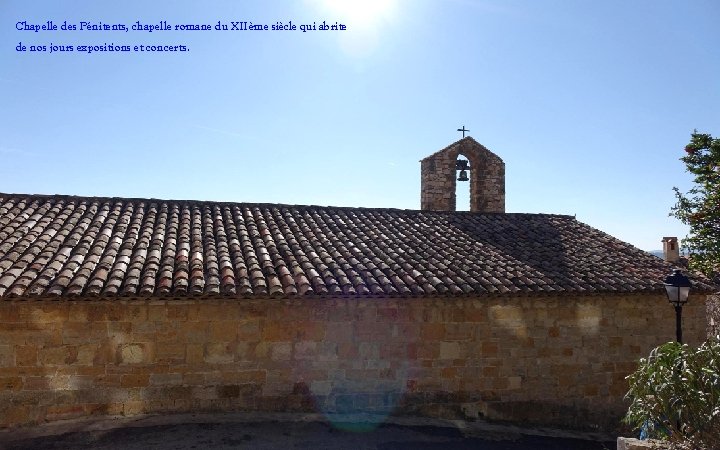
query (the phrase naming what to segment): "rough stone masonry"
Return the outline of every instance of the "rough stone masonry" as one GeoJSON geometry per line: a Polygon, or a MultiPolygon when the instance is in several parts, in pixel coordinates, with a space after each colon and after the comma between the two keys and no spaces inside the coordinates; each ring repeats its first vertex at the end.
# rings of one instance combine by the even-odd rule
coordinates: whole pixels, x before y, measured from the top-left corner
{"type": "Polygon", "coordinates": [[[456,174],[455,165],[459,156],[466,156],[470,163],[470,212],[499,213],[505,212],[505,169],[504,162],[496,155],[470,137],[466,137],[435,153],[421,160],[421,210],[450,211],[456,211],[456,174]]]}
{"type": "MultiPolygon", "coordinates": [[[[613,429],[624,410],[625,376],[635,368],[637,360],[659,343],[673,338],[674,316],[663,309],[667,300],[654,295],[598,296],[578,297],[502,297],[478,299],[340,299],[253,300],[201,299],[56,301],[48,300],[0,303],[0,427],[26,425],[45,421],[99,415],[209,411],[308,411],[328,413],[418,414],[444,418],[477,417],[579,428],[613,429]]],[[[685,332],[690,343],[704,339],[704,309],[699,301],[687,306],[685,332]]]]}

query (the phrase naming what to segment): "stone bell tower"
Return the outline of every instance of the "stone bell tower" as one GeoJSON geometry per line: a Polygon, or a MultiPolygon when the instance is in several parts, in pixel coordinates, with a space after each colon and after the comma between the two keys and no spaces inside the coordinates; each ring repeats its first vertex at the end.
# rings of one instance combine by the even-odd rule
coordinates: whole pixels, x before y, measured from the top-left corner
{"type": "Polygon", "coordinates": [[[505,213],[505,166],[503,161],[496,155],[472,138],[468,136],[433,154],[421,160],[421,210],[456,211],[456,187],[457,179],[456,175],[458,156],[464,156],[469,162],[469,171],[470,194],[470,212],[482,212],[505,213]]]}

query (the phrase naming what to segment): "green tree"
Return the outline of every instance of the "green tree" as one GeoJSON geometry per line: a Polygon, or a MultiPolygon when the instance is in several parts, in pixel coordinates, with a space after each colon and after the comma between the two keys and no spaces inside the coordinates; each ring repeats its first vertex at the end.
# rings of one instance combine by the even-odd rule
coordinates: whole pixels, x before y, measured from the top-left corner
{"type": "Polygon", "coordinates": [[[682,241],[684,246],[692,255],[690,262],[691,268],[699,271],[711,277],[717,274],[720,264],[720,139],[715,139],[709,134],[698,133],[696,129],[685,149],[686,155],[679,159],[686,164],[686,170],[694,175],[694,186],[684,195],[676,186],[674,189],[677,201],[676,205],[672,209],[671,214],[690,227],[689,235],[682,241]]]}

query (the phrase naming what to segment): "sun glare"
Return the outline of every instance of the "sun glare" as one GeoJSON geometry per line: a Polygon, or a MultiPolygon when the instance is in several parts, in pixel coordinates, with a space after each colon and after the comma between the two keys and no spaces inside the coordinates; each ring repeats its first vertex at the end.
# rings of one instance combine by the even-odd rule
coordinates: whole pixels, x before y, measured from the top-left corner
{"type": "Polygon", "coordinates": [[[367,24],[376,20],[386,18],[391,13],[394,8],[394,2],[391,0],[325,0],[328,8],[344,18],[362,23],[367,24]]]}
{"type": "Polygon", "coordinates": [[[396,8],[397,0],[319,0],[318,2],[324,11],[336,17],[340,20],[347,21],[349,26],[362,27],[376,25],[378,21],[390,18],[393,14],[396,8]]]}
{"type": "Polygon", "coordinates": [[[378,47],[383,35],[383,27],[395,20],[400,0],[306,0],[306,4],[322,16],[322,20],[327,20],[333,22],[337,21],[347,26],[347,31],[337,34],[339,44],[344,53],[360,59],[372,55],[378,47]]]}

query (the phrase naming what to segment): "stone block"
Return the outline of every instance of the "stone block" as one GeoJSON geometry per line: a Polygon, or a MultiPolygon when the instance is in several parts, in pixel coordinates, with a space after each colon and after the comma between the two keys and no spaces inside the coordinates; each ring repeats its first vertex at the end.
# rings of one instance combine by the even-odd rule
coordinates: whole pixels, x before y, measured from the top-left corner
{"type": "Polygon", "coordinates": [[[474,330],[475,326],[473,324],[461,323],[451,323],[445,325],[445,333],[444,340],[455,341],[468,341],[472,339],[474,334],[474,330]]]}
{"type": "Polygon", "coordinates": [[[0,391],[17,391],[22,389],[23,385],[23,379],[20,377],[2,377],[0,380],[0,391]]]}
{"type": "Polygon", "coordinates": [[[346,302],[339,302],[339,303],[330,308],[327,314],[327,320],[332,323],[344,323],[346,324],[352,322],[354,315],[354,305],[346,302]]]}
{"type": "Polygon", "coordinates": [[[365,367],[369,369],[383,369],[390,372],[391,362],[383,359],[369,359],[365,361],[365,367]]]}
{"type": "Polygon", "coordinates": [[[30,310],[30,314],[29,321],[35,323],[58,323],[67,322],[69,315],[69,309],[66,307],[58,305],[37,305],[30,310]]]}
{"type": "Polygon", "coordinates": [[[217,386],[217,397],[222,399],[223,398],[236,398],[240,396],[240,386],[236,385],[226,385],[222,386],[217,386]]]}
{"type": "Polygon", "coordinates": [[[183,380],[183,375],[180,373],[154,373],[150,375],[150,380],[149,382],[151,386],[157,386],[178,385],[182,384],[183,380]]]}
{"type": "Polygon", "coordinates": [[[486,366],[482,368],[482,376],[486,378],[494,378],[499,376],[499,368],[495,366],[486,366]]]}
{"type": "Polygon", "coordinates": [[[295,332],[293,328],[290,324],[275,322],[265,323],[262,332],[262,339],[269,342],[290,341],[294,340],[295,336],[295,332]]]}
{"type": "Polygon", "coordinates": [[[373,324],[377,322],[378,316],[378,310],[375,304],[363,302],[356,305],[354,319],[356,322],[369,324],[373,324]]]}
{"type": "Polygon", "coordinates": [[[226,378],[225,374],[226,372],[218,370],[213,370],[207,371],[207,368],[204,374],[205,384],[208,385],[212,384],[213,385],[218,384],[223,382],[226,378]]]}
{"type": "Polygon", "coordinates": [[[150,374],[146,373],[139,373],[137,374],[129,374],[121,376],[121,387],[125,388],[146,387],[149,385],[150,374]]]}
{"type": "Polygon", "coordinates": [[[347,323],[335,322],[331,322],[326,325],[325,330],[325,340],[333,342],[350,342],[353,338],[353,327],[347,323]]]}
{"type": "Polygon", "coordinates": [[[667,444],[661,441],[653,440],[640,440],[632,438],[618,437],[617,440],[617,450],[662,450],[667,448],[667,444]]]}
{"type": "Polygon", "coordinates": [[[62,327],[62,344],[83,344],[99,342],[108,337],[108,325],[104,322],[65,322],[62,327]]]}
{"type": "Polygon", "coordinates": [[[302,341],[294,344],[294,359],[314,359],[317,352],[317,342],[313,341],[302,341]]]}
{"type": "Polygon", "coordinates": [[[159,322],[155,324],[155,330],[153,338],[157,343],[178,343],[178,335],[177,324],[170,322],[159,322]]]}
{"type": "Polygon", "coordinates": [[[522,385],[522,377],[518,376],[508,377],[508,389],[513,390],[521,389],[522,385]]]}
{"type": "Polygon", "coordinates": [[[254,352],[255,356],[258,361],[262,361],[268,358],[269,353],[271,348],[271,343],[266,342],[262,341],[263,342],[259,342],[255,345],[254,352]]]}
{"type": "Polygon", "coordinates": [[[486,357],[494,357],[498,355],[498,343],[491,341],[483,341],[481,348],[481,356],[486,357]]]}
{"type": "Polygon", "coordinates": [[[378,359],[380,356],[380,344],[372,342],[361,342],[359,345],[359,349],[360,357],[364,359],[378,359]]]}
{"type": "Polygon", "coordinates": [[[259,319],[252,319],[248,320],[244,320],[240,321],[238,327],[237,332],[237,336],[239,340],[253,341],[259,341],[262,337],[260,323],[259,319]]]}
{"type": "Polygon", "coordinates": [[[168,319],[167,310],[167,304],[152,304],[147,307],[148,321],[164,321],[168,319]]]}
{"type": "Polygon", "coordinates": [[[83,405],[57,405],[48,407],[46,413],[46,418],[49,420],[61,420],[81,417],[85,415],[85,410],[83,405]]]}
{"type": "Polygon", "coordinates": [[[440,323],[422,323],[420,330],[420,335],[421,339],[426,340],[442,340],[445,335],[445,325],[440,323]]]}
{"type": "Polygon", "coordinates": [[[118,362],[121,364],[140,364],[149,362],[151,358],[149,345],[144,343],[133,343],[129,344],[123,344],[118,347],[118,362]]]}
{"type": "Polygon", "coordinates": [[[30,310],[23,306],[7,302],[0,305],[0,323],[11,322],[26,322],[28,319],[30,310]]]}
{"type": "Polygon", "coordinates": [[[596,397],[600,394],[600,389],[598,385],[591,384],[589,385],[585,385],[584,388],[584,395],[590,397],[596,397]]]}
{"type": "Polygon", "coordinates": [[[107,323],[108,329],[109,338],[118,343],[123,343],[129,341],[131,341],[133,324],[130,322],[126,322],[123,321],[119,322],[111,322],[107,323]]]}
{"type": "Polygon", "coordinates": [[[236,361],[243,362],[251,362],[256,360],[256,354],[255,350],[258,343],[241,341],[235,345],[235,349],[236,361]]]}
{"type": "MultiPolygon", "coordinates": [[[[189,311],[188,305],[184,304],[174,304],[170,303],[166,307],[167,318],[173,322],[181,321],[185,321],[188,319],[189,311]]],[[[229,316],[224,318],[227,319],[231,318],[229,316]]]]}
{"type": "Polygon", "coordinates": [[[315,380],[310,383],[310,390],[312,394],[325,396],[331,394],[333,386],[333,382],[328,380],[315,380]]]}
{"type": "Polygon", "coordinates": [[[86,375],[73,375],[69,377],[68,384],[69,389],[74,390],[78,390],[83,389],[85,390],[94,388],[94,383],[95,377],[86,375]]]}
{"type": "Polygon", "coordinates": [[[170,343],[162,342],[155,345],[155,357],[154,359],[156,363],[166,363],[175,364],[184,362],[186,359],[185,350],[187,345],[180,343],[170,343]]]}
{"type": "Polygon", "coordinates": [[[291,359],[292,349],[292,344],[288,342],[281,342],[277,343],[271,344],[270,358],[275,361],[283,361],[291,359]]]}
{"type": "Polygon", "coordinates": [[[126,416],[131,416],[141,414],[145,412],[145,402],[141,401],[130,401],[122,404],[122,414],[126,416]]]}
{"type": "MultiPolygon", "coordinates": [[[[223,303],[209,304],[205,304],[201,305],[198,311],[199,316],[199,320],[221,321],[224,320],[237,320],[241,317],[239,306],[236,302],[221,302],[223,303]]],[[[190,310],[188,311],[188,319],[192,318],[190,310]]]]}
{"type": "MultiPolygon", "coordinates": [[[[359,357],[359,346],[355,343],[345,342],[337,344],[337,354],[332,356],[338,358],[342,360],[353,360],[359,357]]],[[[327,344],[322,347],[326,348],[327,344]]]]}
{"type": "Polygon", "coordinates": [[[77,349],[77,358],[74,364],[89,366],[93,364],[96,356],[97,351],[99,347],[97,344],[88,344],[86,345],[79,345],[77,349]]]}
{"type": "MultiPolygon", "coordinates": [[[[36,366],[38,363],[38,349],[37,345],[19,345],[15,347],[15,364],[19,367],[32,366],[36,366]]],[[[0,350],[0,367],[4,367],[2,360],[2,350],[0,350]]]]}
{"type": "Polygon", "coordinates": [[[433,360],[439,357],[440,353],[440,343],[436,342],[421,342],[417,344],[417,359],[422,360],[433,360]]]}
{"type": "Polygon", "coordinates": [[[202,364],[205,360],[205,354],[204,345],[200,344],[187,344],[185,351],[185,362],[188,364],[202,364]]]}
{"type": "Polygon", "coordinates": [[[494,305],[490,307],[490,317],[504,326],[513,325],[520,325],[524,323],[524,318],[522,309],[518,306],[510,305],[494,305]]]}
{"type": "Polygon", "coordinates": [[[120,385],[121,375],[119,374],[107,374],[103,373],[98,375],[94,377],[94,382],[96,386],[106,388],[111,387],[115,387],[120,385]]]}
{"type": "Polygon", "coordinates": [[[183,385],[200,385],[204,383],[205,379],[204,374],[200,373],[184,373],[183,376],[183,385]]]}
{"type": "Polygon", "coordinates": [[[420,339],[420,332],[421,328],[418,323],[399,323],[393,325],[391,334],[393,341],[398,342],[406,343],[410,342],[414,342],[420,339]]]}
{"type": "Polygon", "coordinates": [[[310,341],[322,341],[325,337],[325,326],[322,322],[308,321],[300,321],[292,324],[291,326],[295,331],[295,338],[299,340],[310,341]]]}
{"type": "Polygon", "coordinates": [[[219,398],[218,395],[218,390],[217,386],[198,386],[193,388],[192,399],[211,400],[219,398]]]}
{"type": "Polygon", "coordinates": [[[238,332],[238,326],[236,322],[226,321],[217,321],[210,324],[210,337],[209,335],[210,342],[231,342],[237,340],[238,332]]]}
{"type": "Polygon", "coordinates": [[[74,346],[63,346],[59,347],[49,347],[40,349],[38,356],[41,364],[51,366],[71,364],[77,361],[78,349],[74,346]]]}
{"type": "Polygon", "coordinates": [[[178,342],[197,343],[207,343],[209,335],[210,322],[204,321],[198,322],[183,322],[178,325],[178,342]]]}
{"type": "Polygon", "coordinates": [[[234,359],[234,347],[232,344],[224,343],[210,343],[205,345],[205,350],[204,361],[208,363],[219,364],[231,363],[234,359]]]}
{"type": "Polygon", "coordinates": [[[242,370],[235,373],[235,377],[239,382],[244,384],[249,383],[254,383],[261,384],[265,383],[267,378],[267,374],[266,370],[242,370]]]}
{"type": "MultiPolygon", "coordinates": [[[[0,345],[0,368],[13,367],[16,365],[15,352],[15,347],[11,345],[0,345]]],[[[17,348],[22,348],[25,346],[17,346],[17,348]]]]}
{"type": "Polygon", "coordinates": [[[118,320],[132,322],[146,321],[148,317],[148,305],[142,304],[127,304],[123,305],[122,312],[122,318],[118,320]]]}
{"type": "Polygon", "coordinates": [[[28,391],[47,390],[51,389],[51,377],[47,376],[29,376],[25,377],[24,386],[24,390],[28,391]]]}
{"type": "Polygon", "coordinates": [[[461,351],[461,347],[460,343],[456,342],[440,342],[440,359],[456,359],[460,358],[462,353],[461,351]]]}
{"type": "Polygon", "coordinates": [[[5,345],[11,344],[22,345],[26,344],[59,345],[60,343],[59,325],[53,323],[45,324],[6,322],[0,322],[0,336],[2,336],[1,342],[5,345]]]}
{"type": "Polygon", "coordinates": [[[155,340],[156,328],[158,322],[146,321],[140,321],[142,322],[131,323],[131,330],[132,338],[137,341],[150,341],[155,340]]]}
{"type": "Polygon", "coordinates": [[[400,342],[386,342],[388,343],[381,344],[379,348],[380,352],[380,358],[387,360],[403,360],[407,358],[407,344],[400,342]]]}
{"type": "Polygon", "coordinates": [[[90,305],[84,302],[73,302],[68,305],[68,321],[73,322],[88,322],[88,312],[90,305]]]}
{"type": "Polygon", "coordinates": [[[379,307],[376,312],[378,320],[384,322],[397,322],[399,319],[399,312],[397,306],[388,306],[386,307],[379,307]]]}
{"type": "Polygon", "coordinates": [[[118,351],[118,346],[111,342],[107,341],[100,343],[97,347],[93,361],[93,365],[102,367],[103,365],[112,363],[117,364],[119,360],[118,351]]]}

